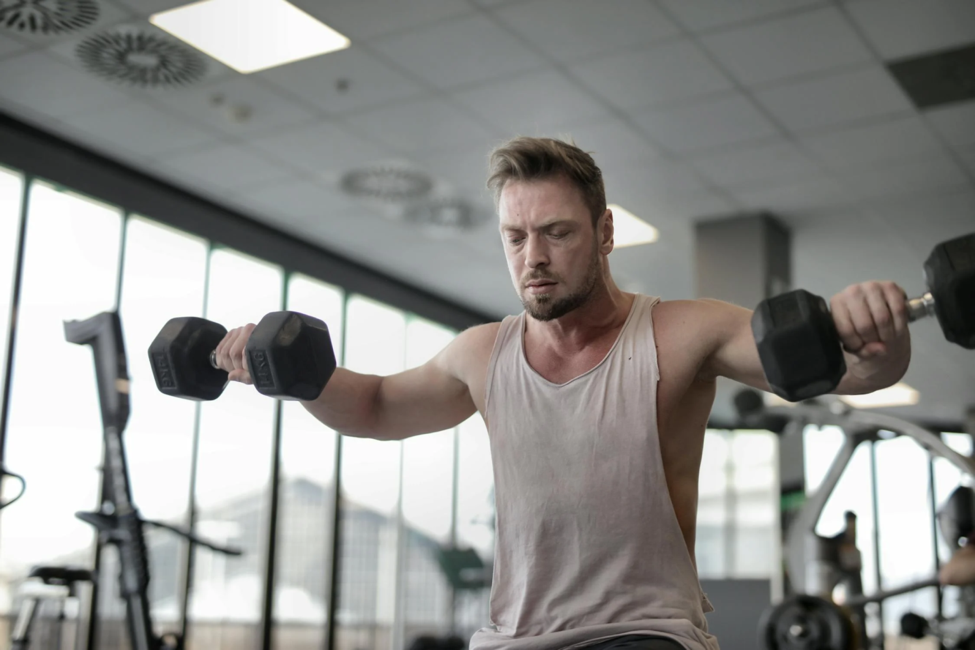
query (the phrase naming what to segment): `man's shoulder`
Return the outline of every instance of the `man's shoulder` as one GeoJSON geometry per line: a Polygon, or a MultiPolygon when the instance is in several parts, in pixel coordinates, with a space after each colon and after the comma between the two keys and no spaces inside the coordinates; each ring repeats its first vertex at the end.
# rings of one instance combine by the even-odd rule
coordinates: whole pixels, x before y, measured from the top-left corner
{"type": "Polygon", "coordinates": [[[708,298],[695,299],[662,300],[654,307],[653,316],[654,331],[659,338],[665,338],[677,341],[685,340],[689,338],[699,340],[712,338],[728,327],[732,318],[741,311],[738,307],[722,301],[708,298]]]}

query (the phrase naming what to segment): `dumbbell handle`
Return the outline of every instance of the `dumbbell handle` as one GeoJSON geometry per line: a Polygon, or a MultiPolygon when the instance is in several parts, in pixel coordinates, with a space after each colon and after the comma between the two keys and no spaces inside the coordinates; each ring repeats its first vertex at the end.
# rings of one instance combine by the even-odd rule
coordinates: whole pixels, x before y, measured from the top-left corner
{"type": "Polygon", "coordinates": [[[936,315],[935,308],[935,301],[931,293],[927,292],[923,296],[908,300],[908,314],[909,322],[913,322],[923,318],[936,315]]]}
{"type": "Polygon", "coordinates": [[[218,364],[216,358],[216,350],[212,350],[209,355],[209,363],[213,368],[218,370],[222,370],[218,364]]]}

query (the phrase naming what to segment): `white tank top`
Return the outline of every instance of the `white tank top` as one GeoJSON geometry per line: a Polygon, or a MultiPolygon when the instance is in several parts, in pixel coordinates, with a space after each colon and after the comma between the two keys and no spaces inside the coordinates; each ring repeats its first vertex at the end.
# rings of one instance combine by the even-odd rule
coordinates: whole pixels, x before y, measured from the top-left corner
{"type": "Polygon", "coordinates": [[[552,384],[529,366],[524,351],[525,314],[508,317],[501,324],[488,368],[485,404],[494,467],[498,532],[490,606],[492,626],[475,632],[471,650],[543,650],[571,648],[622,635],[643,633],[674,639],[690,650],[718,650],[717,639],[708,633],[704,612],[713,611],[703,592],[676,517],[663,470],[657,430],[656,388],[659,377],[651,314],[658,299],[637,294],[621,332],[607,356],[593,369],[563,384],[552,384]]]}

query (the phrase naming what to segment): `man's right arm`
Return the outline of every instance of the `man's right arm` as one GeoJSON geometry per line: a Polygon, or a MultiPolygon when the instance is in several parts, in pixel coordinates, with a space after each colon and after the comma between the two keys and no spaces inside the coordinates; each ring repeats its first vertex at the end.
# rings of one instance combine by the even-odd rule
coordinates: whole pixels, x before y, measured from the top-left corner
{"type": "MultiPolygon", "coordinates": [[[[421,366],[385,377],[358,373],[338,367],[317,399],[301,403],[311,414],[328,427],[344,435],[389,440],[397,440],[417,435],[450,429],[477,412],[470,385],[481,386],[494,339],[493,333],[497,330],[488,325],[471,328],[460,334],[438,354],[421,366]]],[[[218,348],[218,360],[236,367],[229,379],[252,383],[246,370],[243,350],[252,326],[229,333],[227,345],[218,348]]]]}

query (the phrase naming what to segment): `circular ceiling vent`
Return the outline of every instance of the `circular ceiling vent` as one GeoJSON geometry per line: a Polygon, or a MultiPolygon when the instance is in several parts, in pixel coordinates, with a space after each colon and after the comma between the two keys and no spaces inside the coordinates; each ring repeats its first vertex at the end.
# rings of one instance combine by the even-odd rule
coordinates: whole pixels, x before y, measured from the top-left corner
{"type": "Polygon", "coordinates": [[[56,34],[78,30],[94,24],[100,15],[99,5],[93,0],[0,0],[0,25],[7,28],[34,34],[56,34]]]}
{"type": "Polygon", "coordinates": [[[424,197],[432,190],[433,182],[428,176],[418,171],[395,167],[377,167],[369,169],[349,171],[341,180],[341,187],[346,193],[358,197],[377,199],[392,202],[402,202],[414,200],[424,197]]]}
{"type": "Polygon", "coordinates": [[[118,31],[97,34],[79,43],[76,53],[82,64],[94,74],[113,81],[141,87],[171,87],[188,85],[201,79],[206,73],[206,62],[195,50],[176,42],[154,34],[135,31],[118,31]]]}
{"type": "Polygon", "coordinates": [[[484,218],[466,202],[455,198],[445,198],[417,204],[409,207],[405,212],[404,217],[407,222],[414,223],[433,233],[447,234],[470,231],[479,225],[484,218]]]}

